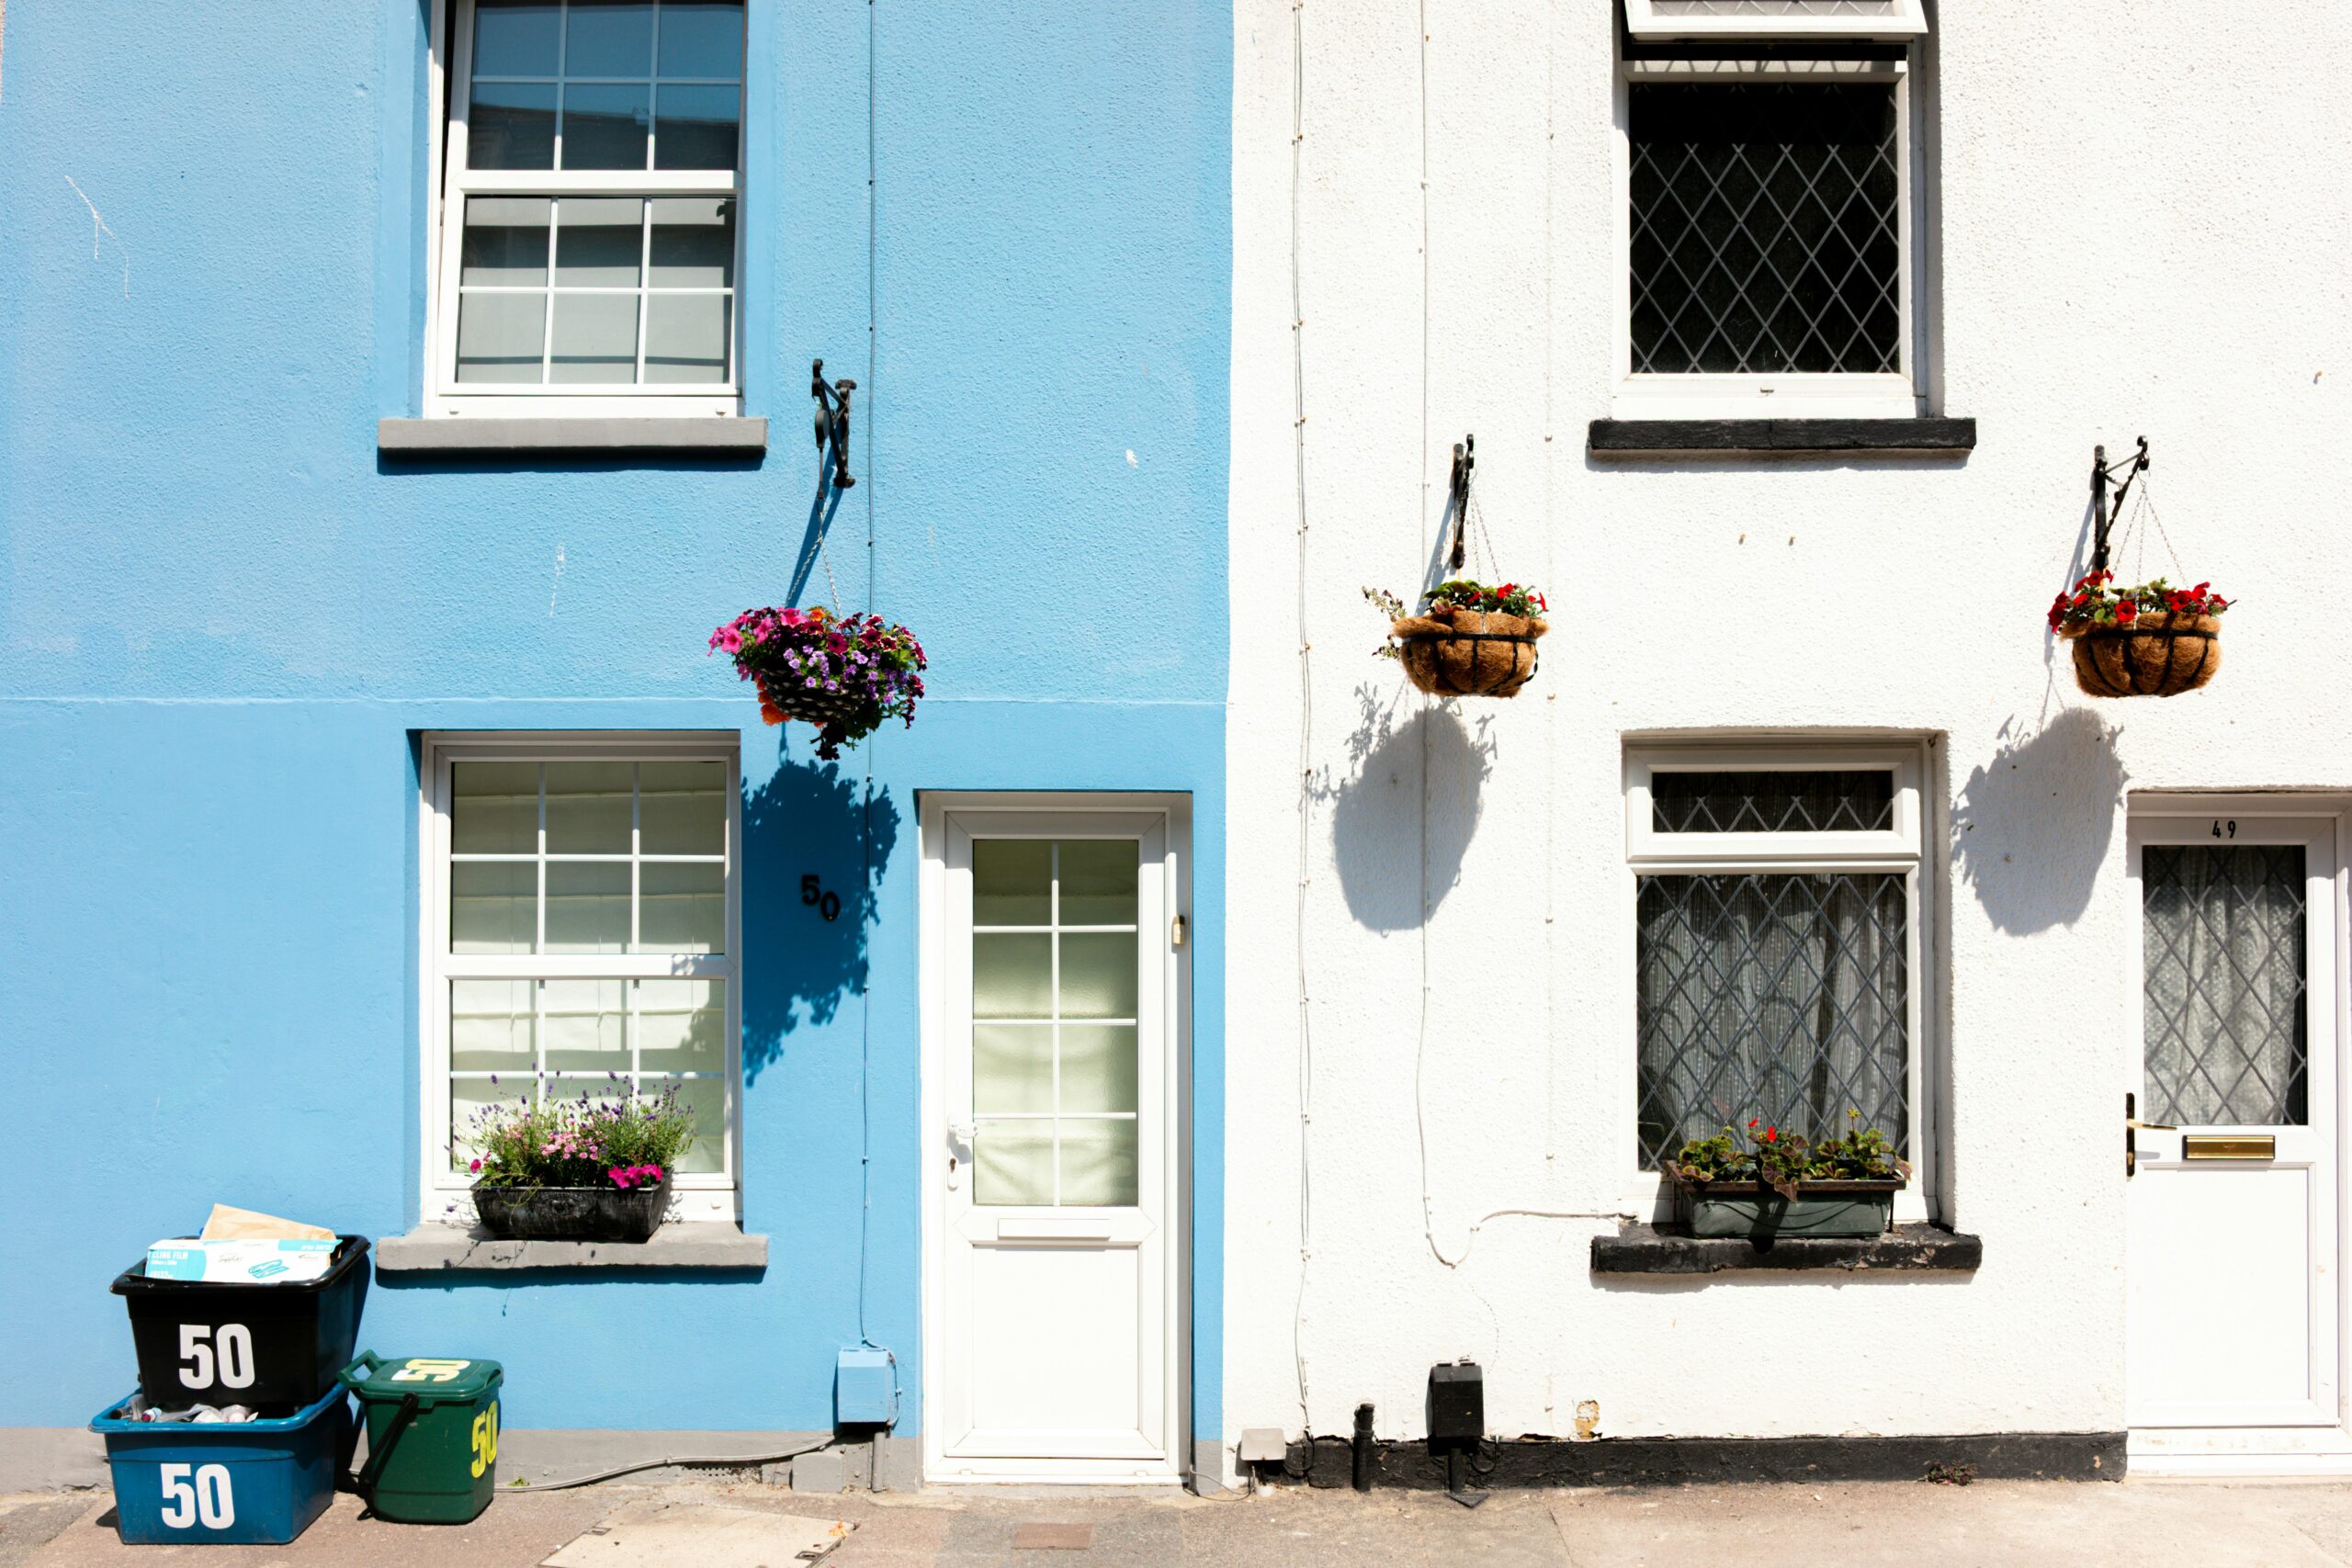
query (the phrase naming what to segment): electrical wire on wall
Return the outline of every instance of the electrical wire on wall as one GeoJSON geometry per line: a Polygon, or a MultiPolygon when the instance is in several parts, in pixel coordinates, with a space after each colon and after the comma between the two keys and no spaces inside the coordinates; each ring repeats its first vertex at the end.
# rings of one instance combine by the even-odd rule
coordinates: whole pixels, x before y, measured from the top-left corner
{"type": "MultiPolygon", "coordinates": [[[[867,1317],[871,1201],[871,1009],[869,974],[860,974],[861,1201],[857,1297],[857,1327],[861,1347],[881,1349],[870,1337],[867,1317]]],[[[876,0],[868,0],[868,144],[867,388],[873,389],[877,367],[876,255],[877,251],[876,0]]],[[[861,874],[858,902],[861,929],[854,935],[862,947],[865,939],[866,905],[876,896],[873,884],[874,747],[861,747],[864,777],[860,816],[861,874]]],[[[876,551],[875,491],[877,484],[873,457],[873,392],[869,390],[864,439],[866,581],[865,603],[869,613],[878,613],[878,587],[876,551]]],[[[898,1363],[891,1354],[894,1393],[898,1363]]]]}
{"type": "Polygon", "coordinates": [[[1305,1309],[1311,1249],[1312,1196],[1310,1139],[1313,1072],[1307,953],[1307,913],[1312,832],[1313,713],[1311,641],[1308,635],[1307,507],[1301,238],[1304,85],[1304,0],[1294,0],[1290,243],[1296,540],[1297,625],[1301,714],[1297,784],[1297,852],[1295,931],[1297,991],[1299,1145],[1299,1265],[1294,1324],[1294,1351],[1303,1433],[1312,1434],[1306,1358],[1304,1346],[1305,1309]]]}
{"type": "MultiPolygon", "coordinates": [[[[1420,995],[1414,1068],[1414,1105],[1425,1241],[1432,1257],[1449,1271],[1462,1267],[1487,1223],[1504,1218],[1594,1219],[1618,1217],[1622,1210],[1586,1210],[1508,1206],[1486,1213],[1468,1224],[1463,1251],[1449,1257],[1436,1236],[1423,1076],[1427,1046],[1430,985],[1429,870],[1430,725],[1423,724],[1420,736],[1419,854],[1419,858],[1420,995]]],[[[1430,396],[1431,352],[1431,277],[1430,201],[1429,28],[1426,0],[1419,0],[1417,11],[1419,28],[1420,170],[1419,197],[1421,280],[1421,504],[1416,519],[1415,547],[1423,547],[1422,527],[1430,511],[1430,396]]],[[[1551,41],[1547,35],[1545,366],[1545,441],[1549,443],[1551,410],[1550,335],[1551,135],[1549,97],[1551,41]]],[[[1550,818],[1548,812],[1545,881],[1546,952],[1548,955],[1553,910],[1551,901],[1550,818]]],[[[1545,518],[1550,516],[1550,460],[1545,455],[1545,518]]],[[[1550,1155],[1551,1107],[1547,1060],[1546,1144],[1550,1155]]],[[[1499,1339],[1499,1322],[1490,1303],[1479,1296],[1499,1339]]],[[[1441,558],[1433,547],[1425,556],[1433,564],[1441,558]]],[[[1553,966],[1546,963],[1547,999],[1553,966]]],[[[1470,518],[1457,520],[1467,534],[1470,518]]],[[[1435,699],[1423,695],[1424,710],[1435,699]]],[[[1441,545],[1446,518],[1440,518],[1441,545]]]]}

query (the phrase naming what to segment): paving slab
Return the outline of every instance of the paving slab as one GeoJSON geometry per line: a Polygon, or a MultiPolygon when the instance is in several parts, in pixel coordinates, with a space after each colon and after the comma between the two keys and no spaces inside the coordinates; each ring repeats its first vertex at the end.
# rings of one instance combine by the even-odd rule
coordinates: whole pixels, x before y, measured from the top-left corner
{"type": "Polygon", "coordinates": [[[2066,1563],[2071,1568],[2143,1568],[2150,1563],[2193,1563],[2198,1568],[2352,1568],[2352,1485],[2337,1483],[2049,1483],[1764,1484],[1496,1492],[1475,1512],[1431,1493],[1282,1490],[1265,1496],[958,1488],[825,1498],[739,1479],[535,1493],[504,1490],[483,1517],[466,1527],[402,1527],[366,1518],[347,1495],[290,1548],[123,1547],[114,1539],[110,1498],[101,1493],[0,1499],[0,1568],[189,1563],[207,1568],[528,1568],[621,1509],[707,1505],[786,1515],[827,1514],[856,1527],[824,1561],[827,1568],[1688,1568],[1691,1562],[1800,1560],[1809,1568],[1883,1568],[1891,1562],[1962,1568],[2066,1563]]]}

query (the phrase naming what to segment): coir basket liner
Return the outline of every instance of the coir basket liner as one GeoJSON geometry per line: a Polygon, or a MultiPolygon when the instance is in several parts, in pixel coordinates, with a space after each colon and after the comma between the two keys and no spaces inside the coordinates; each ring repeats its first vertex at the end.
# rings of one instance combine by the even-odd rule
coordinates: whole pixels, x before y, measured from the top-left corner
{"type": "Polygon", "coordinates": [[[1537,671],[1536,640],[1549,629],[1544,620],[1496,612],[1475,612],[1441,606],[1430,615],[1396,619],[1392,627],[1408,680],[1420,691],[1442,696],[1515,696],[1537,671]]]}
{"type": "Polygon", "coordinates": [[[2132,626],[2096,625],[2063,633],[2073,642],[2073,662],[2078,688],[2094,697],[2168,696],[2203,687],[2218,671],[2222,657],[2219,617],[2181,612],[2159,611],[2142,615],[2132,626]]]}

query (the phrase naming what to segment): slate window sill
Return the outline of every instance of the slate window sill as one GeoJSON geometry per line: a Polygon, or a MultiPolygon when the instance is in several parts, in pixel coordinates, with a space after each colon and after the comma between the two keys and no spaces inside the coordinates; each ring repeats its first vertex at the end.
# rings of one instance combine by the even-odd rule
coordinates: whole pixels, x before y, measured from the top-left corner
{"type": "Polygon", "coordinates": [[[1591,1245],[1591,1272],[1605,1275],[1704,1275],[1730,1271],[1844,1270],[1850,1272],[1974,1272],[1982,1264],[1983,1238],[1924,1224],[1901,1224],[1883,1235],[1868,1238],[1783,1238],[1763,1247],[1741,1238],[1700,1238],[1663,1232],[1654,1225],[1627,1224],[1614,1235],[1595,1235],[1591,1245]]]}
{"type": "Polygon", "coordinates": [[[755,1273],[766,1268],[768,1237],[745,1234],[732,1223],[684,1222],[664,1224],[645,1243],[501,1240],[481,1227],[422,1224],[405,1234],[379,1238],[373,1251],[379,1275],[422,1276],[464,1273],[504,1273],[625,1269],[717,1273],[755,1273]]]}
{"type": "Polygon", "coordinates": [[[1976,421],[1973,418],[1940,418],[1651,420],[1595,419],[1589,425],[1589,450],[1594,457],[1650,457],[1757,454],[1813,455],[1949,456],[1971,452],[1976,445],[1976,421]]]}
{"type": "Polygon", "coordinates": [[[768,421],[765,417],[694,416],[687,417],[388,418],[379,421],[379,453],[400,457],[457,457],[523,453],[571,453],[590,456],[635,453],[756,457],[766,451],[768,421]]]}

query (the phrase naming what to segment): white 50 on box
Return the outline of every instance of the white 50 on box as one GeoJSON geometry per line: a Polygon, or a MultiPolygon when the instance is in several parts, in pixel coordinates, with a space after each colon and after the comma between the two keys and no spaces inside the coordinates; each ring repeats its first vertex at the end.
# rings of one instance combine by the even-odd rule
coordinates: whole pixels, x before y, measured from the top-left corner
{"type": "Polygon", "coordinates": [[[337,1242],[332,1239],[249,1239],[205,1241],[182,1239],[158,1242],[149,1247],[145,1272],[148,1279],[197,1282],[269,1283],[311,1281],[323,1277],[332,1263],[337,1242]]]}

